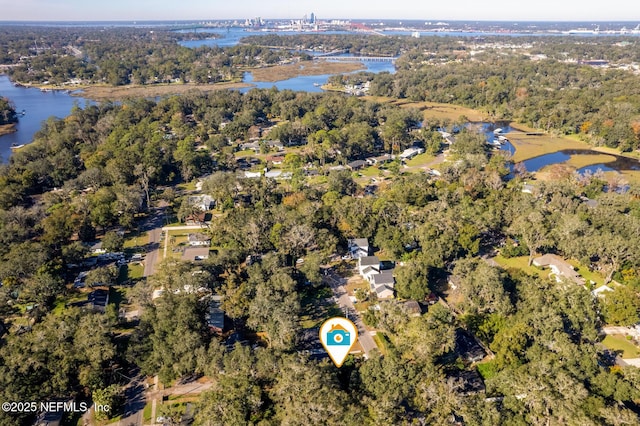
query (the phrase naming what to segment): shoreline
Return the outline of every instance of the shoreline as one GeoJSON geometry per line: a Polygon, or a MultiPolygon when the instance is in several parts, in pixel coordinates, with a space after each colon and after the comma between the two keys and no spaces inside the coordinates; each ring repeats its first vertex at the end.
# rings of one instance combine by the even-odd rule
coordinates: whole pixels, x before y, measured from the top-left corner
{"type": "Polygon", "coordinates": [[[0,136],[2,136],[17,132],[17,128],[16,127],[17,123],[12,123],[10,124],[0,125],[0,136]]]}
{"type": "Polygon", "coordinates": [[[222,83],[208,84],[175,83],[144,85],[110,86],[93,85],[75,89],[71,96],[81,97],[97,101],[104,100],[120,100],[128,98],[141,97],[158,97],[183,94],[193,90],[204,92],[255,87],[255,85],[250,83],[236,82],[226,82],[222,83]]]}

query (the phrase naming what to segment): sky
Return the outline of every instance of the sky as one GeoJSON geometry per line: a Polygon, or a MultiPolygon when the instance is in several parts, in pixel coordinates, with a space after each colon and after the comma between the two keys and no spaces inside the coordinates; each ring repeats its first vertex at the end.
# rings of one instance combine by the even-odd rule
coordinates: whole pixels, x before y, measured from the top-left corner
{"type": "Polygon", "coordinates": [[[260,16],[264,19],[287,18],[300,18],[313,12],[320,18],[379,19],[410,19],[430,21],[447,20],[566,21],[640,21],[640,0],[481,0],[324,0],[320,2],[311,0],[126,0],[0,0],[0,21],[24,20],[57,21],[96,21],[119,20],[127,21],[160,20],[195,20],[242,19],[260,16]]]}

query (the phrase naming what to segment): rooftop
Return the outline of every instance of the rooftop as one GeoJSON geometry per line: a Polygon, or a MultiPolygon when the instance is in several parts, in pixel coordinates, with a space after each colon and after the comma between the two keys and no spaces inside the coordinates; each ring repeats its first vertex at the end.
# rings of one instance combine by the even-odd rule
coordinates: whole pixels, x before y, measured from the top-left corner
{"type": "Polygon", "coordinates": [[[208,259],[209,255],[209,248],[203,247],[205,248],[197,247],[189,247],[184,250],[182,257],[182,260],[187,261],[198,261],[208,259]]]}
{"type": "Polygon", "coordinates": [[[381,263],[380,262],[379,258],[376,256],[364,256],[366,257],[361,257],[359,261],[361,267],[362,266],[377,266],[381,263]]]}

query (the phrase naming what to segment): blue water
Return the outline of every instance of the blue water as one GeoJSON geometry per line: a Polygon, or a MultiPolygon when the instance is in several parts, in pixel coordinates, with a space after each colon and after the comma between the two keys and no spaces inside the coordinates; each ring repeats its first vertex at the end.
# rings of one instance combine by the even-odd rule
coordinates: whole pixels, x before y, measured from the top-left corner
{"type": "MultiPolygon", "coordinates": [[[[280,90],[307,91],[308,92],[322,92],[321,85],[324,85],[333,74],[328,74],[308,76],[301,76],[275,82],[254,82],[252,72],[246,72],[243,78],[243,82],[253,84],[256,88],[267,89],[274,87],[280,90]]],[[[354,71],[355,73],[363,71],[375,72],[376,73],[386,71],[386,72],[395,73],[395,66],[390,62],[372,62],[366,61],[362,63],[367,67],[363,70],[354,71]]],[[[243,93],[252,89],[250,88],[239,89],[243,93]]]]}
{"type": "Polygon", "coordinates": [[[221,37],[213,39],[193,40],[182,41],[178,43],[184,47],[195,48],[205,46],[209,46],[228,47],[237,45],[241,38],[252,36],[260,36],[276,34],[281,36],[307,34],[353,34],[352,32],[346,31],[328,31],[316,33],[317,32],[287,31],[259,31],[248,29],[239,28],[220,29],[204,28],[195,30],[181,30],[177,32],[187,33],[192,32],[216,34],[221,37]]]}
{"type": "Polygon", "coordinates": [[[63,118],[69,115],[75,104],[83,108],[89,101],[80,97],[72,96],[65,92],[57,91],[43,92],[35,88],[15,87],[6,75],[0,75],[0,96],[9,98],[14,104],[17,112],[25,110],[27,114],[19,117],[19,121],[16,127],[17,131],[8,135],[0,136],[0,160],[5,161],[11,156],[11,144],[21,145],[32,142],[34,134],[41,128],[42,122],[52,116],[63,118]]]}
{"type": "MultiPolygon", "coordinates": [[[[318,86],[314,86],[314,83],[319,84],[324,84],[331,75],[330,74],[310,76],[301,76],[285,80],[274,82],[253,82],[253,76],[249,71],[244,74],[243,82],[249,83],[253,84],[256,88],[263,89],[268,89],[275,87],[280,90],[287,90],[313,92],[322,92],[323,90],[318,86]]],[[[249,88],[245,88],[239,90],[244,93],[250,90],[254,87],[249,88]]]]}
{"type": "MultiPolygon", "coordinates": [[[[564,150],[547,154],[524,161],[524,164],[528,172],[534,172],[538,171],[544,167],[549,165],[563,163],[569,160],[571,156],[582,155],[601,155],[602,153],[597,151],[586,149],[582,150],[564,150]]],[[[586,166],[578,169],[579,174],[588,171],[594,173],[599,170],[603,171],[640,170],[640,161],[631,158],[610,154],[606,154],[615,157],[613,161],[606,163],[600,163],[586,166]]]]}

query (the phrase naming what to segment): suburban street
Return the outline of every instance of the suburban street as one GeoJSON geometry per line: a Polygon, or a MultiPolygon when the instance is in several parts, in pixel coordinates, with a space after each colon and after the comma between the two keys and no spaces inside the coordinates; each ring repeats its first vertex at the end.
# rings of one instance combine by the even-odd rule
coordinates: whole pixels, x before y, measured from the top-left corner
{"type": "Polygon", "coordinates": [[[124,395],[126,399],[123,416],[119,421],[111,424],[108,426],[142,426],[144,423],[143,411],[146,403],[145,396],[144,378],[140,376],[138,371],[135,371],[136,376],[129,378],[130,382],[125,386],[124,395]]]}
{"type": "Polygon", "coordinates": [[[367,331],[365,326],[361,319],[360,315],[356,310],[346,290],[345,284],[347,280],[332,272],[328,272],[328,274],[323,278],[325,282],[329,284],[340,308],[351,321],[352,319],[358,330],[358,339],[365,353],[365,357],[368,358],[371,351],[378,348],[369,331],[367,331]]]}
{"type": "Polygon", "coordinates": [[[155,274],[156,264],[159,259],[160,242],[166,207],[165,206],[155,208],[151,216],[147,220],[142,229],[144,231],[148,231],[149,240],[148,245],[149,249],[146,255],[144,264],[145,266],[143,276],[146,277],[155,274]]]}

